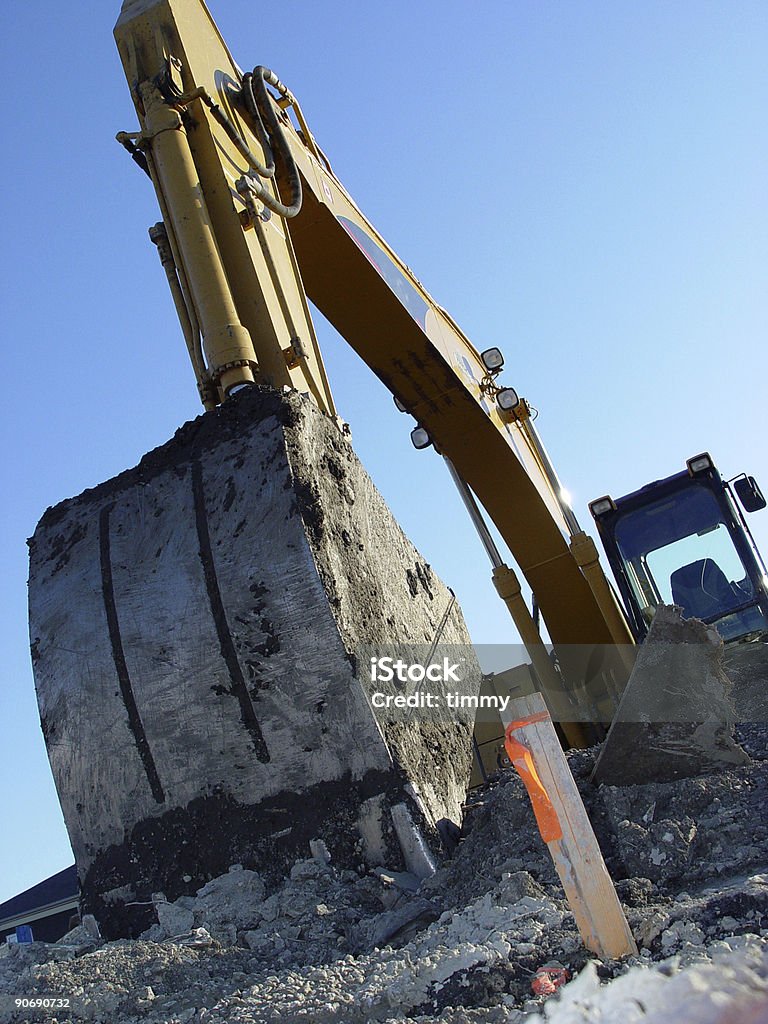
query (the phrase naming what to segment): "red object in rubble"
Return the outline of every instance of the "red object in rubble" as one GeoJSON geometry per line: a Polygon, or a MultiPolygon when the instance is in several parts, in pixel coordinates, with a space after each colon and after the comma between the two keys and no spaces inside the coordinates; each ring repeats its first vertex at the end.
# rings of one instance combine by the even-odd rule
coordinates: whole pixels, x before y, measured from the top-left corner
{"type": "Polygon", "coordinates": [[[555,993],[557,989],[566,983],[569,979],[569,975],[567,970],[559,964],[554,963],[545,965],[538,969],[531,983],[532,990],[535,995],[547,997],[555,993]]]}

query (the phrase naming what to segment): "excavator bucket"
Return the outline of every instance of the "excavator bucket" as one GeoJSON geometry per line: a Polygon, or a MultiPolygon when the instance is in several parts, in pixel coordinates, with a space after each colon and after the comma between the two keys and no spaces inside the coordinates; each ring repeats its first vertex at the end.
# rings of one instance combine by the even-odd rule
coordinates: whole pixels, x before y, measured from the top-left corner
{"type": "Polygon", "coordinates": [[[170,442],[145,456],[138,466],[47,511],[31,540],[30,621],[36,687],[48,754],[75,854],[85,909],[95,914],[106,935],[136,934],[148,925],[145,903],[159,890],[170,899],[192,892],[236,862],[277,879],[321,840],[336,867],[384,866],[426,873],[444,823],[458,824],[471,769],[471,720],[462,721],[444,707],[399,719],[385,718],[370,697],[387,686],[370,680],[369,664],[360,664],[363,645],[453,645],[464,652],[464,691],[475,693],[481,681],[462,616],[451,594],[408,542],[355,456],[347,436],[307,398],[254,387],[182,428],[170,442]]]}

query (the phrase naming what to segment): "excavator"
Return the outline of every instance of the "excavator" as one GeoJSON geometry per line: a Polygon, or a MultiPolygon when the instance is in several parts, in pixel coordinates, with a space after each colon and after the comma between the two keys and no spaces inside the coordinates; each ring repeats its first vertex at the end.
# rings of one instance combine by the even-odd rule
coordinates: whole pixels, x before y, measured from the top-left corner
{"type": "Polygon", "coordinates": [[[583,745],[595,737],[578,719],[580,707],[608,723],[628,673],[627,650],[644,639],[657,605],[671,602],[715,627],[727,642],[768,631],[767,571],[742,514],[766,507],[759,487],[750,475],[724,481],[707,452],[689,459],[685,470],[618,499],[603,495],[589,506],[618,588],[618,594],[604,573],[594,539],[580,527],[536,428],[530,403],[503,379],[505,358],[498,347],[479,351],[372,226],[343,186],[311,131],[296,97],[273,71],[262,65],[244,73],[233,59],[203,0],[125,0],[114,32],[141,129],[116,136],[153,184],[163,219],[149,231],[169,283],[204,409],[211,410],[251,384],[304,391],[331,418],[337,414],[308,306],[310,299],[392,393],[396,406],[416,421],[411,436],[415,448],[433,447],[445,460],[493,564],[493,580],[529,653],[537,683],[570,744],[583,745]],[[484,517],[492,520],[534,596],[529,610],[518,575],[501,557],[484,517]]]}

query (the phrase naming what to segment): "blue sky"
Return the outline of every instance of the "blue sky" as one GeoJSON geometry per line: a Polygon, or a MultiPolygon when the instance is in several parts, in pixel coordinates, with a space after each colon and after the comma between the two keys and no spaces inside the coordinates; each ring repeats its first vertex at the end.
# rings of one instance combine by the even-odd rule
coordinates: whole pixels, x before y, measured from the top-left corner
{"type": "MultiPolygon", "coordinates": [[[[508,357],[504,379],[540,409],[539,428],[583,523],[588,500],[606,492],[620,494],[683,468],[686,457],[708,449],[727,476],[747,469],[768,487],[765,429],[768,226],[765,197],[768,7],[749,2],[568,2],[423,0],[419,3],[284,3],[261,14],[252,0],[218,0],[212,10],[240,65],[270,64],[297,95],[321,146],[360,207],[480,349],[498,344],[508,357]]],[[[125,469],[199,411],[194,383],[163,276],[145,229],[159,218],[149,184],[114,141],[115,131],[135,129],[135,116],[111,35],[119,4],[82,5],[74,19],[49,0],[5,7],[1,47],[9,106],[5,123],[2,314],[6,383],[1,418],[6,496],[2,548],[0,735],[0,902],[72,861],[39,729],[28,653],[25,542],[45,508],[125,469]]],[[[318,329],[338,407],[352,427],[354,446],[409,536],[458,595],[476,642],[508,642],[514,635],[489,580],[488,566],[438,457],[409,446],[410,420],[397,414],[382,386],[318,317],[318,329]]],[[[768,511],[751,519],[757,541],[768,551],[768,511]]]]}

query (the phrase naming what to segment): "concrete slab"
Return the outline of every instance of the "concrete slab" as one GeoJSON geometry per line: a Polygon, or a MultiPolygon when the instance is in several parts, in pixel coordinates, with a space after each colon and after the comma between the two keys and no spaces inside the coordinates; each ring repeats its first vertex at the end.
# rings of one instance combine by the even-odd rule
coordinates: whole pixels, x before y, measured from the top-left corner
{"type": "MultiPolygon", "coordinates": [[[[361,643],[431,645],[452,595],[410,544],[357,459],[348,438],[304,396],[254,388],[181,428],[171,441],[145,456],[138,466],[45,512],[30,543],[30,629],[37,696],[49,757],[75,854],[85,904],[111,936],[144,926],[145,908],[125,908],[161,890],[170,900],[195,890],[236,862],[277,880],[297,857],[307,857],[310,839],[323,839],[336,866],[351,866],[365,860],[404,868],[389,810],[402,803],[432,839],[439,819],[459,820],[471,764],[471,727],[437,710],[430,718],[392,723],[375,717],[364,676],[355,674],[355,653],[361,643]]],[[[469,644],[460,608],[454,604],[442,634],[445,644],[469,644]]]]}

